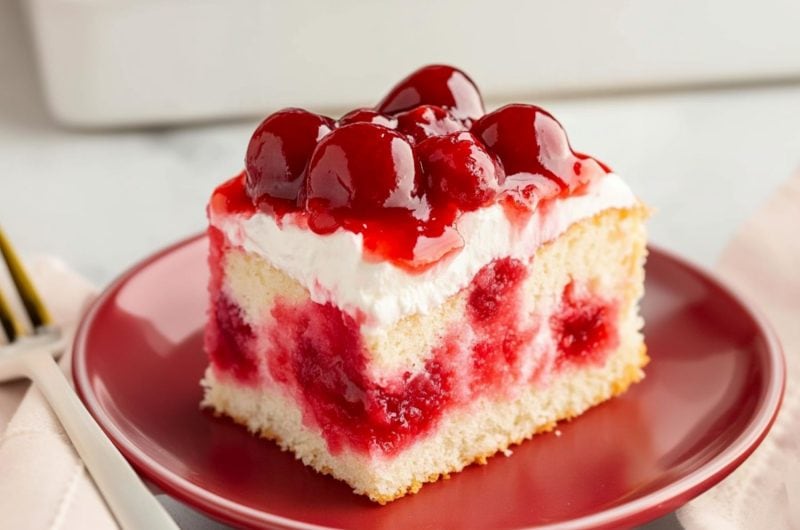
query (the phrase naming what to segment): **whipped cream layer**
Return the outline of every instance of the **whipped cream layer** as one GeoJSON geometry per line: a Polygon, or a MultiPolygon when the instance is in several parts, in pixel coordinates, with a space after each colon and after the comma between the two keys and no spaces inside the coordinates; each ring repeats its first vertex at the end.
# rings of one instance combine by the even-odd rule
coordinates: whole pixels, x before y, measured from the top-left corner
{"type": "Polygon", "coordinates": [[[211,224],[221,230],[232,244],[259,255],[305,287],[314,301],[320,303],[330,302],[352,315],[364,315],[363,332],[389,325],[410,314],[428,312],[468,285],[481,268],[495,259],[509,256],[524,260],[529,259],[541,245],[557,237],[574,223],[610,208],[633,207],[638,201],[624,181],[615,174],[611,173],[595,179],[583,193],[551,201],[543,208],[536,209],[523,225],[512,223],[502,205],[497,204],[462,214],[455,226],[464,242],[463,248],[453,256],[444,259],[423,272],[413,273],[389,263],[365,259],[362,235],[341,229],[329,235],[321,235],[295,224],[287,217],[279,224],[272,216],[258,212],[250,217],[240,214],[211,214],[211,224]]]}

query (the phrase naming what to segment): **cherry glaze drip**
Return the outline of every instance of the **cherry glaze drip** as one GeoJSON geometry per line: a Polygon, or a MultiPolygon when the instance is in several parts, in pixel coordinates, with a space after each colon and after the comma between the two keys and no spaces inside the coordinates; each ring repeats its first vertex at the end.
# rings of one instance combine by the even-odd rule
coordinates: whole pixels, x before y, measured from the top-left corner
{"type": "Polygon", "coordinates": [[[338,122],[301,109],[285,109],[266,118],[252,136],[246,156],[246,183],[229,182],[220,186],[212,200],[212,211],[247,214],[258,209],[281,220],[287,214],[297,215],[299,223],[322,235],[343,229],[363,236],[368,258],[390,262],[413,271],[423,270],[464,245],[454,226],[460,214],[497,202],[514,207],[505,209],[517,220],[549,199],[577,193],[595,177],[610,170],[584,154],[573,152],[561,126],[546,110],[530,105],[512,104],[485,115],[480,93],[471,79],[459,70],[442,64],[420,68],[394,87],[375,109],[359,108],[344,115],[338,122]]]}
{"type": "Polygon", "coordinates": [[[252,215],[256,210],[252,200],[247,194],[246,185],[247,174],[243,171],[242,173],[218,186],[213,195],[209,204],[209,210],[214,213],[223,215],[228,214],[240,214],[248,216],[252,215]]]}

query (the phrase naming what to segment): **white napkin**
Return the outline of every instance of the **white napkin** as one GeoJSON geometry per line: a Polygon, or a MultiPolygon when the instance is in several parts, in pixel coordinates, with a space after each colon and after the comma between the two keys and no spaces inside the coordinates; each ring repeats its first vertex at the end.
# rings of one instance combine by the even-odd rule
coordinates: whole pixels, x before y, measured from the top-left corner
{"type": "Polygon", "coordinates": [[[778,417],[770,433],[756,452],[739,468],[721,483],[679,510],[678,518],[688,530],[765,529],[800,529],[800,172],[780,188],[752,219],[745,224],[724,252],[717,268],[719,275],[761,309],[772,323],[782,343],[787,363],[787,380],[784,401],[778,417]]]}
{"type": "MultiPolygon", "coordinates": [[[[768,529],[800,528],[800,391],[797,384],[800,377],[800,241],[796,233],[800,224],[800,173],[780,190],[758,214],[746,224],[725,252],[719,264],[719,274],[764,310],[779,334],[787,357],[789,372],[783,409],[770,434],[748,461],[719,485],[690,503],[677,513],[681,523],[689,530],[768,529]]],[[[0,430],[9,422],[0,439],[0,523],[4,528],[27,529],[116,528],[116,524],[66,436],[38,391],[30,389],[17,407],[25,386],[19,382],[0,386],[0,430]],[[8,421],[8,413],[15,410],[13,417],[8,421]]],[[[71,330],[83,309],[96,293],[93,287],[53,258],[40,258],[29,265],[30,271],[55,318],[71,330]]],[[[62,365],[68,364],[68,351],[62,365]]]]}
{"type": "MultiPolygon", "coordinates": [[[[0,387],[0,424],[5,426],[0,442],[0,527],[12,529],[94,529],[117,528],[116,524],[58,421],[37,389],[31,388],[22,396],[28,385],[24,383],[8,383],[0,387]],[[8,411],[16,410],[9,422],[8,411]]],[[[78,319],[87,305],[96,294],[96,289],[58,260],[51,258],[37,258],[28,263],[28,269],[55,320],[61,324],[70,339],[78,319]]],[[[66,352],[60,365],[68,371],[70,352],[66,352]]]]}

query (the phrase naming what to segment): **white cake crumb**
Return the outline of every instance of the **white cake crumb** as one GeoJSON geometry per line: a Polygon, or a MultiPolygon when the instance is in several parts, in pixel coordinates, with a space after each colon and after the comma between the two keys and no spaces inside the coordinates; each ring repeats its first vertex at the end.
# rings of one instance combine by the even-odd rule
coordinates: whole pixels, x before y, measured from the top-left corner
{"type": "MultiPolygon", "coordinates": [[[[521,315],[531,322],[551,313],[553,307],[564,295],[565,286],[576,280],[602,297],[620,299],[618,318],[619,344],[602,365],[579,365],[575,370],[555,372],[543,384],[519,384],[512,393],[491,393],[475,396],[465,405],[446,409],[433,429],[387,459],[362,451],[330,452],[321,426],[304,421],[304,402],[292,392],[275,384],[244,385],[225,369],[208,368],[205,378],[204,406],[231,417],[255,433],[276,440],[281,447],[292,451],[304,464],[349,484],[354,491],[382,504],[418,490],[423,484],[458,471],[475,462],[484,463],[499,449],[508,458],[513,450],[502,448],[552,428],[557,421],[574,418],[592,406],[620,393],[644,375],[641,368],[647,361],[636,303],[642,292],[645,243],[642,220],[644,214],[639,210],[610,210],[591,219],[577,223],[557,240],[538,248],[520,294],[524,302],[521,315]]],[[[468,291],[463,291],[444,301],[433,312],[414,314],[382,331],[382,340],[368,339],[366,377],[372,380],[397,373],[396,365],[409,373],[426,363],[441,339],[455,323],[468,318],[468,291]]],[[[243,319],[255,329],[263,329],[271,321],[265,320],[277,298],[292,306],[312,301],[304,287],[259,256],[235,247],[224,252],[222,287],[232,303],[241,308],[243,319]]],[[[520,383],[528,381],[541,352],[533,347],[525,352],[526,371],[520,383]]],[[[259,371],[268,377],[267,355],[259,356],[259,371]]],[[[553,428],[552,434],[561,438],[561,429],[553,428]]]]}

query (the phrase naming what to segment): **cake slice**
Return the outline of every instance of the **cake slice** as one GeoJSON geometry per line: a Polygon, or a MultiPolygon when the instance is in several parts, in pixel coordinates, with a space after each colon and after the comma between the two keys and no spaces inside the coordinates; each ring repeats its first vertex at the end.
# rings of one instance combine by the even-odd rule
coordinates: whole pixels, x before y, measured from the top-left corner
{"type": "Polygon", "coordinates": [[[266,118],[255,131],[246,152],[246,171],[217,187],[209,203],[210,310],[204,343],[211,362],[205,375],[203,405],[274,441],[313,468],[348,483],[355,491],[383,504],[525,440],[620,393],[642,377],[647,358],[637,303],[643,294],[646,210],[619,176],[595,159],[573,151],[560,124],[545,110],[531,105],[509,105],[487,114],[475,84],[460,70],[438,65],[420,69],[401,82],[375,109],[357,109],[337,121],[299,109],[285,109],[266,118]]]}

